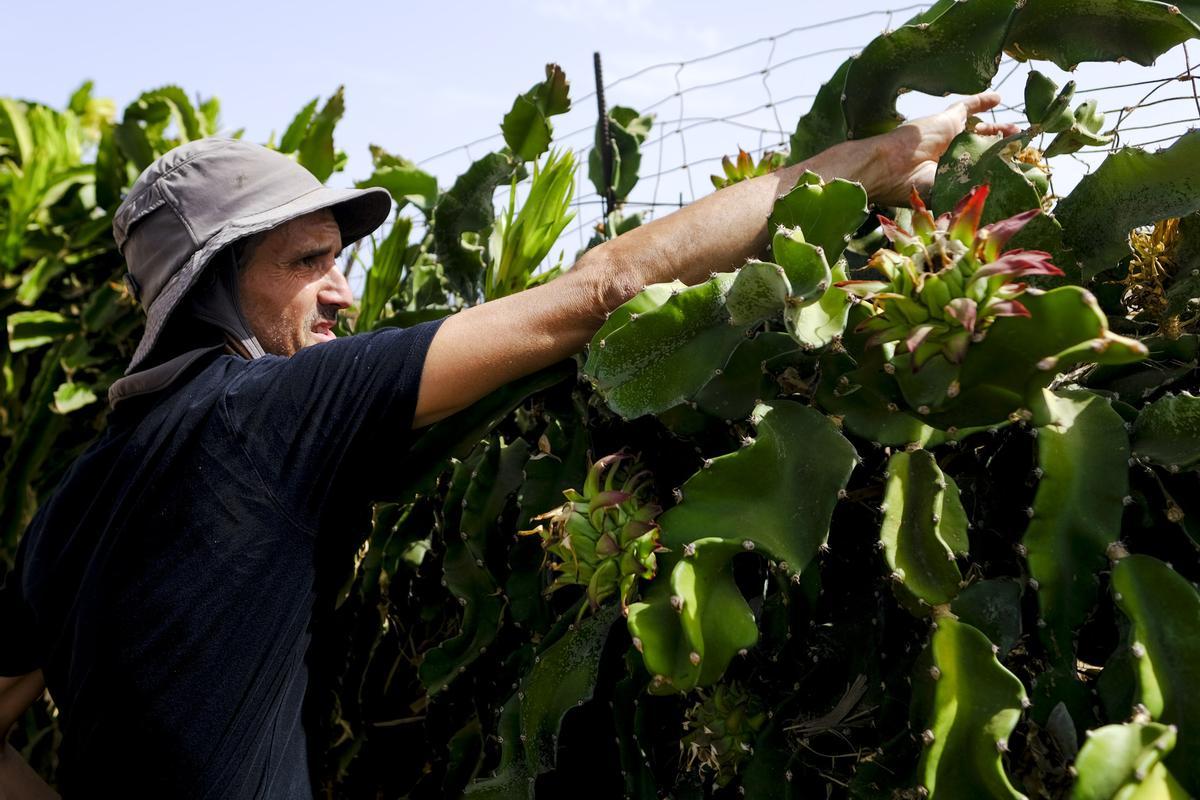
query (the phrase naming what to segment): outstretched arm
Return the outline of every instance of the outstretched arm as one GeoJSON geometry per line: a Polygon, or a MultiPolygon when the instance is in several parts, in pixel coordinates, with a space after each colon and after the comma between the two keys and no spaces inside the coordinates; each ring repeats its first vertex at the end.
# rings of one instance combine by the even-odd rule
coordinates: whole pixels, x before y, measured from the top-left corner
{"type": "MultiPolygon", "coordinates": [[[[776,199],[791,189],[806,169],[826,179],[844,178],[861,182],[874,202],[885,205],[903,205],[912,186],[925,193],[931,186],[937,160],[971,115],[994,107],[1001,98],[991,92],[969,97],[938,114],[915,120],[879,137],[841,143],[797,165],[722,189],[676,212],[635,229],[586,253],[568,273],[545,285],[469,308],[445,320],[431,344],[424,365],[413,426],[424,426],[464,408],[505,383],[548,366],[581,350],[611,311],[635,295],[644,285],[678,279],[690,285],[703,281],[713,272],[730,271],[765,250],[768,240],[767,219],[776,199]]],[[[1012,133],[1011,126],[978,125],[980,133],[1012,133]]]]}

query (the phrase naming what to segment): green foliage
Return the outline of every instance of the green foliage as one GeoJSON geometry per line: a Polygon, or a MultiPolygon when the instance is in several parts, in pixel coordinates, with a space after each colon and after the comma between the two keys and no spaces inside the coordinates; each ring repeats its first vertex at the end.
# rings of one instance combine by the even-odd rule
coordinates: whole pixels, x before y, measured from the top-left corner
{"type": "Polygon", "coordinates": [[[1105,726],[1091,731],[1076,760],[1076,767],[1081,777],[1073,789],[1072,800],[1128,800],[1156,797],[1171,800],[1186,798],[1188,794],[1169,773],[1161,762],[1175,747],[1177,730],[1174,726],[1138,721],[1129,723],[1105,726]]]}
{"type": "Polygon", "coordinates": [[[1200,397],[1184,392],[1178,395],[1164,395],[1147,406],[1139,413],[1133,429],[1133,447],[1135,455],[1173,471],[1194,468],[1200,458],[1200,397]]]}
{"type": "Polygon", "coordinates": [[[1060,202],[1055,215],[1063,226],[1066,243],[1073,248],[1084,265],[1084,278],[1089,279],[1116,266],[1128,254],[1127,233],[1135,227],[1170,217],[1180,217],[1200,209],[1200,132],[1188,132],[1168,148],[1152,153],[1132,148],[1124,148],[1106,159],[1100,166],[1083,178],[1072,192],[1060,202]]]}
{"type": "Polygon", "coordinates": [[[828,536],[829,521],[840,490],[845,486],[857,458],[850,444],[817,412],[784,400],[772,405],[759,405],[753,414],[758,436],[738,450],[712,460],[680,487],[681,502],[661,516],[662,543],[671,553],[660,557],[659,576],[646,596],[646,602],[632,605],[628,614],[629,630],[655,679],[650,691],[681,691],[715,682],[738,651],[753,646],[758,637],[753,615],[734,583],[729,563],[739,553],[754,552],[774,560],[784,577],[795,578],[808,566],[828,536]],[[731,502],[746,503],[738,516],[725,514],[731,502]]]}
{"type": "Polygon", "coordinates": [[[784,165],[786,158],[785,154],[768,150],[761,154],[759,161],[756,165],[751,154],[739,148],[736,163],[727,156],[722,158],[723,177],[715,175],[709,176],[715,188],[719,189],[751,178],[768,174],[780,168],[784,165]]]}
{"type": "Polygon", "coordinates": [[[1186,790],[1195,796],[1200,790],[1200,701],[1193,689],[1200,674],[1200,595],[1188,581],[1158,559],[1143,554],[1119,558],[1112,571],[1113,599],[1133,624],[1131,649],[1134,659],[1137,684],[1136,701],[1142,704],[1154,720],[1175,726],[1178,730],[1177,746],[1165,763],[1186,790]]]}
{"type": "Polygon", "coordinates": [[[895,99],[901,91],[915,90],[933,94],[977,92],[987,88],[995,74],[1013,4],[1007,0],[971,0],[967,2],[939,3],[925,13],[918,24],[907,24],[876,38],[866,46],[848,71],[842,102],[849,138],[862,138],[889,130],[903,120],[895,109],[895,99]]]}
{"type": "Polygon", "coordinates": [[[1159,56],[1179,44],[1200,35],[1196,22],[1200,9],[1191,3],[1172,4],[1150,0],[1029,0],[1014,17],[1007,37],[1006,52],[1021,60],[1049,60],[1066,71],[1085,61],[1112,61],[1127,59],[1148,66],[1159,56]]]}
{"type": "MultiPolygon", "coordinates": [[[[1055,206],[1046,161],[1107,139],[1096,109],[1032,70],[1025,88],[1029,128],[1009,137],[960,134],[940,162],[928,212],[919,207],[870,231],[863,187],[806,174],[771,211],[768,249],[737,270],[688,288],[679,281],[649,286],[610,316],[586,354],[515,382],[423,432],[400,461],[355,558],[344,559],[341,588],[313,635],[311,747],[323,797],[556,797],[579,793],[636,798],[765,797],[1180,797],[1197,794],[1196,706],[1200,511],[1193,485],[1200,460],[1194,270],[1200,267],[1193,133],[1161,153],[1119,150],[1055,206]],[[638,453],[639,469],[617,475],[597,453],[638,453]],[[1068,772],[1077,734],[1092,731],[1068,772]]],[[[108,235],[113,208],[142,167],[178,143],[219,131],[218,104],[167,86],[143,94],[119,115],[85,83],[61,110],[0,98],[0,268],[5,325],[0,403],[0,561],[10,561],[21,529],[71,461],[103,425],[104,393],[126,364],[141,322],[119,281],[123,266],[108,235]]],[[[355,332],[431,319],[550,280],[558,266],[538,272],[569,217],[573,155],[553,147],[552,117],[570,107],[565,76],[551,65],[544,81],[517,97],[501,125],[507,148],[481,157],[446,188],[410,161],[373,146],[371,172],[355,185],[386,187],[398,207],[389,228],[350,255],[367,273],[352,326],[355,332]]],[[[1002,52],[1064,64],[1121,57],[1144,63],[1195,33],[1195,3],[941,0],[840,66],[795,128],[792,164],[840,140],[895,126],[898,92],[984,89],[1002,52]]],[[[652,118],[620,105],[610,110],[615,207],[591,247],[641,224],[621,207],[635,185],[652,118]]],[[[332,136],[345,104],[342,90],[302,108],[276,145],[324,179],[345,164],[332,136]]],[[[13,741],[51,778],[55,761],[53,719],[40,703],[19,725],[13,741]]],[[[724,181],[751,177],[779,161],[728,163],[724,181]]],[[[599,147],[589,154],[589,178],[605,190],[599,147]]]]}
{"type": "Polygon", "coordinates": [[[1008,747],[1008,740],[1028,700],[1022,682],[995,659],[990,641],[979,631],[947,614],[936,618],[936,629],[930,639],[927,667],[914,678],[914,692],[919,699],[915,709],[924,726],[921,736],[923,748],[917,771],[919,786],[925,787],[930,797],[1025,798],[1013,786],[1003,767],[1002,758],[1008,747]]]}
{"type": "MultiPolygon", "coordinates": [[[[618,205],[624,201],[637,183],[641,160],[640,147],[646,140],[652,127],[655,114],[638,114],[635,109],[617,105],[607,111],[611,142],[612,164],[612,187],[618,205]]],[[[593,147],[589,154],[588,175],[601,197],[606,193],[605,178],[602,159],[603,145],[600,124],[597,122],[593,147]]]]}
{"type": "Polygon", "coordinates": [[[503,610],[499,587],[485,563],[489,539],[494,538],[498,521],[523,478],[523,468],[528,456],[528,446],[522,439],[507,445],[502,439],[495,438],[482,444],[467,459],[457,464],[447,492],[443,512],[445,544],[443,567],[447,587],[464,610],[458,634],[426,653],[420,670],[421,678],[432,695],[437,693],[480,654],[495,637],[503,610]]]}
{"type": "Polygon", "coordinates": [[[959,592],[962,577],[955,560],[956,554],[967,550],[967,518],[962,506],[957,486],[942,473],[929,451],[917,450],[913,452],[896,452],[887,464],[887,486],[884,496],[885,509],[880,536],[884,546],[884,553],[899,592],[905,593],[905,604],[927,607],[949,603],[959,592]]]}
{"type": "Polygon", "coordinates": [[[488,261],[484,282],[485,299],[494,299],[508,295],[553,278],[561,270],[561,262],[550,270],[535,277],[533,273],[549,253],[566,226],[576,216],[569,209],[574,193],[575,159],[569,150],[558,154],[551,150],[542,164],[535,163],[528,194],[518,213],[516,206],[516,183],[515,176],[511,186],[507,213],[496,219],[488,247],[488,261]]]}
{"type": "Polygon", "coordinates": [[[439,194],[436,179],[403,157],[392,155],[376,145],[371,145],[371,153],[374,170],[371,176],[364,180],[355,183],[356,188],[381,187],[387,189],[396,203],[401,209],[407,203],[413,204],[427,217],[431,212],[439,194]]]}
{"type": "Polygon", "coordinates": [[[1032,518],[1022,540],[1039,605],[1039,631],[1056,672],[1056,681],[1045,681],[1050,704],[1063,700],[1077,716],[1085,710],[1078,707],[1079,688],[1072,677],[1076,658],[1075,634],[1097,602],[1097,573],[1104,567],[1106,548],[1119,538],[1124,499],[1128,492],[1127,462],[1130,450],[1123,421],[1104,398],[1084,392],[1054,394],[1048,391],[1043,393],[1050,421],[1038,430],[1038,490],[1030,511],[1032,518]]]}
{"type": "Polygon", "coordinates": [[[545,69],[546,79],[536,84],[527,92],[517,97],[509,113],[505,115],[501,127],[506,144],[513,155],[523,161],[534,161],[548,150],[553,133],[553,127],[549,119],[553,115],[564,114],[570,110],[569,85],[564,72],[557,64],[547,64],[545,69]]]}
{"type": "Polygon", "coordinates": [[[464,235],[485,230],[492,225],[494,217],[492,198],[497,188],[520,174],[521,165],[503,153],[490,153],[476,161],[456,181],[451,188],[440,196],[434,209],[434,239],[438,260],[452,289],[465,299],[473,300],[479,291],[483,273],[483,264],[478,255],[473,254],[464,243],[464,235]]]}

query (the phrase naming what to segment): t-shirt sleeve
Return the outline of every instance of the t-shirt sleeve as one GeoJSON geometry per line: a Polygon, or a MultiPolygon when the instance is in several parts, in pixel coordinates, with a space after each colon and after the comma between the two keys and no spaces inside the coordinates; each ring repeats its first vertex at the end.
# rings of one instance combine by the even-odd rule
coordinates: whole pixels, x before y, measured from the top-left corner
{"type": "Polygon", "coordinates": [[[8,572],[0,586],[0,676],[11,677],[23,675],[38,668],[35,637],[36,631],[32,614],[21,593],[19,569],[13,569],[8,572]]]}
{"type": "Polygon", "coordinates": [[[297,515],[295,521],[313,520],[341,479],[362,474],[365,461],[401,459],[410,434],[426,353],[442,319],[403,328],[387,328],[307,347],[288,358],[268,357],[251,362],[228,386],[221,406],[234,436],[278,503],[297,515]]]}

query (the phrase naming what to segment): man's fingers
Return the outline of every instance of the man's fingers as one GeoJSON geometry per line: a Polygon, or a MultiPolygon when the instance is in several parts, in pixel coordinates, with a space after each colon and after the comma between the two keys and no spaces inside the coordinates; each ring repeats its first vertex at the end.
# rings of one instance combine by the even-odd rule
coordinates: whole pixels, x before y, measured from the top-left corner
{"type": "Polygon", "coordinates": [[[974,127],[974,132],[981,135],[993,135],[1010,136],[1016,134],[1019,130],[1018,126],[1011,123],[979,123],[974,127]]]}
{"type": "Polygon", "coordinates": [[[969,96],[960,101],[968,116],[992,109],[1001,102],[1001,97],[999,93],[992,91],[987,91],[981,93],[969,96]]]}

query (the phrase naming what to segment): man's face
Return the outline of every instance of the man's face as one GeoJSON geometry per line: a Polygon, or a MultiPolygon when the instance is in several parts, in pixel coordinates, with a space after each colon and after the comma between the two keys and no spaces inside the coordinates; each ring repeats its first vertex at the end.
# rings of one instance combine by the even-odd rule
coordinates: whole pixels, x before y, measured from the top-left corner
{"type": "Polygon", "coordinates": [[[290,356],[307,346],[336,338],[332,330],[339,310],[349,306],[353,299],[350,288],[335,260],[342,246],[339,228],[331,211],[324,209],[295,219],[270,230],[250,254],[249,262],[239,272],[239,291],[242,310],[251,329],[267,353],[290,356]]]}

